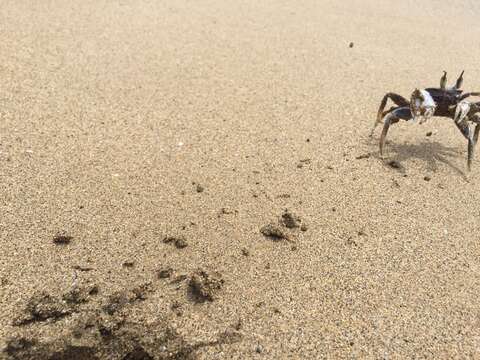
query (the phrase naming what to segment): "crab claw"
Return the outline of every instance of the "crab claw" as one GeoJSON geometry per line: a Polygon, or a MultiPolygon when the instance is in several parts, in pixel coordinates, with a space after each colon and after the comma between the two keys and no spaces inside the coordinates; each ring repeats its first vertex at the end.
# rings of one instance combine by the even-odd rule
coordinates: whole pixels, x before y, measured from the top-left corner
{"type": "Polygon", "coordinates": [[[454,122],[458,124],[462,122],[467,116],[470,110],[471,106],[470,102],[469,102],[465,100],[463,101],[462,101],[456,106],[454,118],[454,122]]]}

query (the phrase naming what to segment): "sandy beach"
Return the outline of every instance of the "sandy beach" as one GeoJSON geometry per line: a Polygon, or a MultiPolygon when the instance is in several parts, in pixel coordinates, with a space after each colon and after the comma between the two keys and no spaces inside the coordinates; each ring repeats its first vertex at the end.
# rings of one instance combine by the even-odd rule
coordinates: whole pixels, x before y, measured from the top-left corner
{"type": "Polygon", "coordinates": [[[469,1],[322,0],[206,1],[54,1],[0,0],[0,359],[187,359],[480,358],[480,148],[469,173],[466,165],[467,143],[450,119],[434,118],[421,125],[402,122],[391,128],[383,159],[378,153],[380,126],[372,139],[368,137],[383,95],[391,90],[408,98],[415,88],[437,87],[443,70],[447,71],[450,84],[465,69],[464,91],[480,91],[479,2],[469,1]]]}

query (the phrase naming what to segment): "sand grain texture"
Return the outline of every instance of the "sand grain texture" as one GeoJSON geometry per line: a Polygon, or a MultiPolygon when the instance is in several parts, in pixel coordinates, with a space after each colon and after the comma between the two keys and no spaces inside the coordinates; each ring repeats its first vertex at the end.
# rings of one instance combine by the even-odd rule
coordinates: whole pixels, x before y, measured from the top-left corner
{"type": "Polygon", "coordinates": [[[469,175],[466,171],[466,142],[448,120],[434,119],[421,126],[401,123],[390,130],[385,161],[378,157],[378,136],[367,138],[382,96],[389,90],[408,96],[415,87],[437,86],[442,70],[447,70],[451,80],[465,68],[465,90],[480,91],[479,3],[471,1],[329,1],[90,1],[0,1],[0,345],[8,359],[56,350],[59,356],[102,357],[111,350],[100,340],[110,336],[120,343],[115,356],[167,356],[168,351],[199,359],[249,359],[388,357],[466,358],[480,356],[479,262],[480,154],[469,175]],[[270,241],[258,229],[280,217],[287,208],[308,223],[308,231],[285,227],[294,242],[270,241]],[[195,302],[189,294],[189,280],[198,268],[222,276],[212,301],[195,302]],[[49,308],[29,315],[24,325],[14,324],[35,294],[45,294],[49,308]],[[93,283],[97,291],[78,304],[65,306],[63,295],[93,283]],[[188,240],[188,246],[171,246],[161,241],[172,234],[188,240]],[[52,241],[57,234],[68,234],[69,242],[60,244],[52,241]],[[400,166],[392,169],[387,162],[396,161],[400,166]]]}

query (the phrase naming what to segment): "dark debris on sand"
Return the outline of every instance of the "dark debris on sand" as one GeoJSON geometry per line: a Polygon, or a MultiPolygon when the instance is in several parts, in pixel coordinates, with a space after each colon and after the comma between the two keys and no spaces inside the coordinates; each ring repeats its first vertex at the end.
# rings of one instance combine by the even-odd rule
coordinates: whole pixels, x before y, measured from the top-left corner
{"type": "Polygon", "coordinates": [[[242,248],[241,251],[243,256],[247,257],[250,256],[250,251],[248,249],[244,248],[242,248]]]}
{"type": "Polygon", "coordinates": [[[44,291],[35,293],[27,302],[20,315],[13,320],[12,324],[15,326],[23,326],[39,322],[55,322],[64,318],[74,313],[79,311],[78,305],[86,303],[94,296],[98,294],[98,286],[94,284],[87,284],[89,285],[76,286],[60,297],[53,296],[44,291]]]}
{"type": "Polygon", "coordinates": [[[136,287],[130,290],[125,290],[117,292],[109,296],[107,303],[103,307],[103,311],[108,314],[112,315],[122,310],[126,306],[130,304],[134,303],[138,301],[142,301],[146,299],[147,294],[153,291],[150,282],[147,282],[136,287]]]}
{"type": "Polygon", "coordinates": [[[55,297],[45,292],[40,292],[34,294],[28,301],[21,315],[12,321],[14,326],[21,326],[36,322],[53,321],[53,322],[59,320],[72,313],[73,311],[72,307],[60,298],[55,297]]]}
{"type": "Polygon", "coordinates": [[[296,228],[300,227],[301,221],[300,217],[299,217],[293,213],[287,210],[286,209],[282,215],[281,215],[280,219],[280,223],[282,224],[289,229],[296,228]]]}
{"type": "Polygon", "coordinates": [[[160,279],[167,279],[171,277],[173,275],[174,271],[171,267],[166,267],[168,268],[164,268],[157,271],[157,277],[160,279]]]}
{"type": "Polygon", "coordinates": [[[164,243],[168,244],[172,244],[178,249],[182,249],[187,247],[189,245],[184,237],[168,236],[166,236],[163,240],[164,243]]]}
{"type": "Polygon", "coordinates": [[[91,298],[99,293],[99,287],[95,284],[88,284],[88,285],[76,287],[73,288],[62,296],[63,301],[64,301],[68,304],[72,305],[76,305],[88,302],[91,298]]]}
{"type": "Polygon", "coordinates": [[[388,165],[392,168],[396,169],[400,169],[402,167],[400,163],[398,161],[392,160],[388,162],[388,165]]]}
{"type": "Polygon", "coordinates": [[[292,212],[287,209],[286,208],[279,218],[277,223],[272,222],[265,225],[260,228],[260,232],[266,237],[271,239],[275,241],[285,240],[292,241],[290,231],[300,228],[300,230],[304,232],[308,230],[308,226],[304,223],[301,218],[292,212]]]}
{"type": "MultiPolygon", "coordinates": [[[[120,360],[192,360],[197,358],[196,351],[202,348],[237,342],[241,340],[241,335],[235,330],[228,330],[215,336],[214,340],[190,343],[173,327],[167,317],[145,318],[131,318],[131,311],[119,311],[126,307],[141,306],[139,300],[145,299],[146,293],[153,291],[149,282],[129,290],[125,290],[111,295],[108,299],[106,307],[83,306],[84,295],[88,297],[95,293],[95,286],[85,287],[84,291],[66,296],[67,300],[43,292],[32,297],[26,308],[27,322],[21,322],[22,326],[17,333],[11,335],[6,341],[4,348],[0,350],[0,358],[8,360],[99,360],[103,359],[120,360]],[[33,321],[58,320],[70,314],[73,310],[81,312],[81,316],[72,317],[64,324],[61,332],[52,329],[46,337],[28,327],[33,321]],[[76,306],[68,305],[69,301],[76,306]]],[[[215,293],[224,282],[216,275],[199,271],[192,279],[194,289],[208,299],[215,293]]],[[[181,312],[180,305],[176,304],[171,307],[175,312],[181,312]]],[[[43,326],[47,329],[54,322],[46,321],[43,326]]]]}
{"type": "Polygon", "coordinates": [[[99,360],[103,359],[120,360],[146,360],[153,359],[172,360],[176,359],[191,360],[196,358],[195,351],[201,347],[218,345],[222,339],[208,343],[189,344],[163,318],[146,326],[145,321],[139,322],[126,320],[122,318],[102,316],[93,312],[86,319],[77,321],[73,327],[57,338],[52,339],[38,339],[34,337],[26,336],[11,337],[2,352],[8,360],[38,360],[42,359],[61,360],[99,360]]]}
{"type": "Polygon", "coordinates": [[[274,223],[270,223],[261,227],[260,232],[265,236],[275,241],[286,240],[290,240],[290,235],[285,231],[278,225],[274,223]]]}
{"type": "Polygon", "coordinates": [[[189,293],[194,301],[197,302],[214,301],[217,295],[218,291],[223,287],[224,281],[220,273],[216,272],[208,272],[202,269],[198,269],[190,275],[189,284],[189,293]]]}
{"type": "Polygon", "coordinates": [[[68,245],[73,239],[73,237],[64,232],[59,232],[61,233],[57,233],[53,238],[53,243],[57,245],[68,245]]]}
{"type": "Polygon", "coordinates": [[[358,160],[362,159],[366,159],[370,158],[371,154],[369,153],[365,153],[367,154],[364,154],[356,156],[357,161],[358,160]]]}

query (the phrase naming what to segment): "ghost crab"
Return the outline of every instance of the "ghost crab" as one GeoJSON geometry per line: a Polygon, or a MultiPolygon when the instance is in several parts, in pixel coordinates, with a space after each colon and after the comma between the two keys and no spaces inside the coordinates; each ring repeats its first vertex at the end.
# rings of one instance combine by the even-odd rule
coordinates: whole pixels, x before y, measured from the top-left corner
{"type": "Polygon", "coordinates": [[[473,92],[465,93],[460,89],[463,82],[463,70],[454,86],[447,87],[447,74],[444,70],[444,73],[440,80],[440,88],[415,89],[412,93],[409,101],[400,95],[393,93],[387,93],[383,98],[380,105],[375,123],[370,135],[372,137],[377,125],[383,122],[384,126],[381,134],[379,148],[382,156],[386,140],[386,136],[390,126],[402,120],[415,122],[420,118],[420,125],[433,116],[450,118],[468,142],[468,157],[467,162],[468,170],[470,170],[474,155],[474,151],[478,138],[480,130],[480,102],[471,102],[465,99],[471,96],[480,96],[480,92],[473,92]],[[385,107],[388,100],[389,99],[396,105],[385,111],[385,107]]]}

